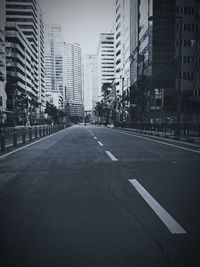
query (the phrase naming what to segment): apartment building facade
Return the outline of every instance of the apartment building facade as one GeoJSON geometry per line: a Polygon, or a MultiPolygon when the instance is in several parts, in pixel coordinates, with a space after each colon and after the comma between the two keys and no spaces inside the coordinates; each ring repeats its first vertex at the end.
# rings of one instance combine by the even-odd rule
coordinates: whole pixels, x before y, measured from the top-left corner
{"type": "Polygon", "coordinates": [[[16,123],[30,123],[39,119],[41,111],[45,105],[44,95],[45,89],[44,57],[44,28],[42,12],[38,3],[36,0],[26,1],[19,0],[14,2],[9,0],[6,0],[6,55],[7,77],[7,91],[8,101],[7,105],[9,110],[12,110],[16,121],[16,123]]]}

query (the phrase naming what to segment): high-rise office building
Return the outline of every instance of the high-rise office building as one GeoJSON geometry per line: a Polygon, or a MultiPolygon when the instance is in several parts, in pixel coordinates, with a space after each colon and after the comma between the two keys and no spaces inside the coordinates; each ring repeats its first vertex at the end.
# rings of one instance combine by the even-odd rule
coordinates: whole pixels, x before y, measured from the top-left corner
{"type": "Polygon", "coordinates": [[[93,54],[89,54],[88,56],[87,54],[84,60],[84,107],[85,111],[92,111],[93,108],[98,99],[98,77],[97,60],[97,56],[93,54]]]}
{"type": "Polygon", "coordinates": [[[7,99],[5,90],[6,80],[6,63],[5,44],[5,1],[2,1],[0,5],[0,124],[5,122],[6,116],[5,111],[6,113],[6,99],[7,99]]]}
{"type": "MultiPolygon", "coordinates": [[[[180,19],[176,19],[175,52],[175,55],[177,62],[179,58],[179,51],[181,52],[180,67],[180,96],[181,100],[180,105],[181,119],[187,121],[200,121],[200,2],[195,0],[188,1],[186,0],[176,0],[176,16],[181,18],[181,27],[180,24],[180,19]],[[181,32],[181,41],[180,38],[180,30],[181,32]]],[[[178,90],[178,77],[176,80],[176,90],[178,90]]]]}
{"type": "Polygon", "coordinates": [[[63,95],[63,98],[65,98],[64,83],[64,73],[63,75],[64,67],[64,47],[62,31],[61,25],[52,25],[46,24],[45,27],[45,73],[46,87],[46,91],[50,92],[51,91],[57,91],[63,95]]]}
{"type": "Polygon", "coordinates": [[[116,0],[115,5],[115,35],[114,33],[115,39],[115,91],[122,99],[122,101],[118,103],[118,106],[122,105],[119,109],[119,115],[122,120],[127,120],[128,114],[129,100],[128,95],[129,97],[130,77],[130,62],[129,58],[130,54],[130,0],[116,0]]]}
{"type": "Polygon", "coordinates": [[[114,33],[110,32],[112,33],[101,33],[99,42],[98,47],[97,57],[98,61],[98,97],[100,97],[102,93],[101,91],[103,84],[112,84],[115,77],[114,68],[114,63],[115,59],[114,54],[114,33]]]}
{"type": "Polygon", "coordinates": [[[200,31],[199,17],[200,7],[199,1],[194,0],[189,2],[186,0],[180,0],[160,1],[154,0],[150,1],[144,0],[137,1],[131,0],[131,30],[130,35],[131,53],[130,57],[131,61],[130,68],[130,90],[131,108],[130,108],[132,120],[168,121],[169,120],[180,121],[199,120],[200,114],[199,96],[200,80],[200,63],[199,59],[200,43],[199,31],[200,31]]]}
{"type": "Polygon", "coordinates": [[[80,45],[76,43],[72,44],[73,43],[64,43],[64,65],[65,87],[65,98],[64,103],[65,101],[67,111],[71,117],[82,117],[83,115],[83,94],[82,89],[83,91],[82,84],[82,61],[81,54],[82,54],[80,45]]]}
{"type": "Polygon", "coordinates": [[[173,111],[174,107],[173,95],[175,83],[175,45],[175,0],[165,1],[160,1],[154,0],[150,1],[144,0],[139,1],[131,0],[131,17],[130,46],[131,50],[130,55],[130,102],[131,106],[130,111],[132,120],[156,120],[161,118],[161,113],[164,107],[162,106],[165,104],[165,108],[173,111]],[[163,96],[163,88],[165,88],[165,102],[163,96]]]}
{"type": "MultiPolygon", "coordinates": [[[[44,75],[44,29],[42,12],[37,0],[23,1],[22,0],[12,1],[6,0],[6,43],[7,87],[8,99],[9,97],[8,108],[12,109],[12,107],[16,106],[16,108],[22,109],[25,113],[29,115],[30,119],[36,119],[36,115],[39,102],[41,107],[44,106],[45,79],[44,75]],[[15,103],[11,103],[14,95],[15,103]],[[24,104],[26,99],[28,102],[28,106],[24,104]],[[21,100],[17,102],[17,98],[21,98],[21,100]],[[17,107],[19,102],[21,107],[17,107]],[[27,109],[27,112],[23,107],[27,109]]],[[[16,119],[24,119],[19,117],[16,119]]]]}
{"type": "Polygon", "coordinates": [[[115,22],[115,32],[114,36],[115,44],[115,79],[116,89],[122,96],[122,92],[127,94],[127,90],[129,89],[130,69],[130,64],[129,60],[130,52],[130,0],[116,0],[115,4],[116,6],[116,10],[115,15],[116,13],[115,22]]]}

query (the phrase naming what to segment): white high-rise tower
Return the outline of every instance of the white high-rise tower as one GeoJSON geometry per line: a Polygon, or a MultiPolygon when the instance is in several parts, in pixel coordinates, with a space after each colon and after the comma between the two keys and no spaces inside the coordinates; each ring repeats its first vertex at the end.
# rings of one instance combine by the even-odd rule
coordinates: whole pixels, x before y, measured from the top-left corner
{"type": "Polygon", "coordinates": [[[83,115],[83,108],[82,77],[82,67],[81,52],[81,48],[79,44],[75,43],[74,44],[68,43],[64,43],[64,66],[65,88],[65,101],[69,115],[73,117],[82,117],[83,115]]]}
{"type": "Polygon", "coordinates": [[[45,74],[46,84],[46,91],[48,92],[53,91],[55,94],[56,90],[58,93],[63,95],[63,98],[65,98],[64,85],[64,77],[63,73],[64,61],[64,46],[61,25],[50,25],[46,24],[45,27],[45,68],[46,76],[45,74]]]}
{"type": "Polygon", "coordinates": [[[98,59],[98,95],[100,98],[101,94],[101,89],[103,84],[108,83],[112,84],[112,83],[114,79],[114,33],[101,33],[98,47],[98,51],[97,55],[98,59]]]}
{"type": "Polygon", "coordinates": [[[88,55],[87,54],[84,60],[84,105],[85,111],[92,111],[92,110],[94,106],[95,102],[97,102],[98,94],[98,78],[97,59],[97,55],[91,54],[88,55]]]}

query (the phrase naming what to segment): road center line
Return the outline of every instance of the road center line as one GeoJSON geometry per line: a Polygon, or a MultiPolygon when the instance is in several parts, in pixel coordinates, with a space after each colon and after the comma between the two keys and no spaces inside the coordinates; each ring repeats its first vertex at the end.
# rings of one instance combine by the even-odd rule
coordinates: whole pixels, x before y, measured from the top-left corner
{"type": "Polygon", "coordinates": [[[172,144],[171,144],[157,140],[153,140],[153,139],[137,135],[133,134],[123,133],[125,132],[118,131],[119,133],[135,137],[143,139],[154,142],[162,144],[173,147],[185,150],[192,152],[198,153],[199,155],[200,151],[198,150],[196,150],[180,146],[172,144]]]}
{"type": "Polygon", "coordinates": [[[97,137],[94,137],[95,140],[97,140],[97,137]]]}
{"type": "Polygon", "coordinates": [[[130,179],[129,182],[134,186],[137,191],[158,216],[160,219],[162,221],[172,234],[186,234],[186,232],[176,221],[158,202],[151,196],[139,182],[135,179],[130,179]]]}
{"type": "Polygon", "coordinates": [[[98,143],[100,146],[104,146],[99,140],[98,143]]]}
{"type": "Polygon", "coordinates": [[[110,151],[106,151],[107,155],[111,158],[112,161],[118,161],[118,160],[110,151]]]}

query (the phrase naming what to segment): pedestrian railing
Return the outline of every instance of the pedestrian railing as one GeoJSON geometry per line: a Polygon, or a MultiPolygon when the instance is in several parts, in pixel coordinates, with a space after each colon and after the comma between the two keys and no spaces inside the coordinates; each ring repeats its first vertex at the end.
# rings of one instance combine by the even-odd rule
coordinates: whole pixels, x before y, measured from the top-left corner
{"type": "Polygon", "coordinates": [[[200,138],[200,123],[149,123],[131,122],[121,123],[117,122],[119,123],[115,123],[115,127],[118,127],[130,129],[134,130],[135,132],[147,134],[153,134],[158,136],[161,135],[166,137],[171,136],[178,139],[182,137],[184,137],[189,140],[196,137],[200,138]]]}
{"type": "Polygon", "coordinates": [[[29,127],[16,127],[0,128],[0,148],[1,152],[5,152],[11,148],[17,147],[17,146],[21,145],[25,145],[25,144],[37,139],[51,134],[57,132],[70,126],[71,125],[65,124],[60,124],[56,125],[44,125],[29,127]]]}

